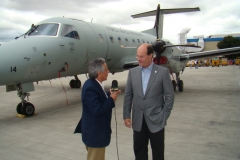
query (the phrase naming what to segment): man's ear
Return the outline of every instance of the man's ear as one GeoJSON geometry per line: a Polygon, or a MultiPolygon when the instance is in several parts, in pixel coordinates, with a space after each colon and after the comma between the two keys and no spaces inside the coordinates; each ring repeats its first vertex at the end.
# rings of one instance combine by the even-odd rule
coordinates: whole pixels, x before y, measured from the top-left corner
{"type": "Polygon", "coordinates": [[[152,53],[151,52],[152,56],[152,60],[154,58],[154,54],[152,53]]]}
{"type": "Polygon", "coordinates": [[[97,77],[101,76],[101,72],[99,70],[98,75],[97,77]]]}

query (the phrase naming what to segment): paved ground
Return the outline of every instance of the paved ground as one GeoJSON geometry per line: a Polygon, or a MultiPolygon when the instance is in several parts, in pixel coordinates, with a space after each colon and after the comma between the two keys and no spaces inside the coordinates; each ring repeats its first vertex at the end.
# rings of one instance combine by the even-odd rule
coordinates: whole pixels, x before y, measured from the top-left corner
{"type": "MultiPolygon", "coordinates": [[[[193,69],[187,68],[181,76],[185,87],[183,92],[175,92],[176,98],[173,111],[170,117],[166,128],[165,153],[166,160],[204,160],[240,160],[240,68],[237,66],[226,66],[224,67],[201,67],[198,69],[193,69]]],[[[20,101],[16,92],[5,93],[5,86],[0,86],[0,160],[26,160],[30,159],[39,160],[86,160],[86,151],[81,139],[80,134],[72,134],[79,120],[81,113],[81,108],[80,89],[71,89],[67,86],[71,78],[60,78],[67,91],[68,107],[66,103],[66,98],[59,79],[52,80],[50,85],[49,81],[44,81],[35,86],[36,91],[31,93],[30,102],[34,104],[36,108],[36,116],[28,118],[21,118],[15,117],[16,113],[16,106],[20,101]]],[[[113,79],[118,80],[120,89],[122,89],[122,93],[117,102],[116,109],[118,140],[119,160],[133,160],[134,156],[132,146],[132,130],[125,127],[122,118],[122,107],[125,83],[128,71],[114,75],[110,75],[105,88],[109,88],[113,79]]],[[[113,114],[112,127],[113,132],[111,144],[107,147],[106,156],[106,160],[117,160],[116,139],[116,126],[115,117],[113,114]]],[[[78,77],[84,82],[87,79],[82,75],[78,77]]]]}

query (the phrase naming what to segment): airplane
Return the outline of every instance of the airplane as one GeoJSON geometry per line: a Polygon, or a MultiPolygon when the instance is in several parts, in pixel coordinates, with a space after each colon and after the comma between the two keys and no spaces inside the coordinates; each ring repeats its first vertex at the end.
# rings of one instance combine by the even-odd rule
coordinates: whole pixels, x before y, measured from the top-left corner
{"type": "Polygon", "coordinates": [[[140,32],[132,31],[124,29],[92,23],[70,18],[62,17],[50,18],[42,21],[35,25],[32,25],[30,29],[23,35],[15,38],[16,39],[0,46],[0,73],[1,77],[0,81],[0,85],[6,85],[6,92],[17,91],[18,95],[22,101],[16,107],[17,113],[27,117],[34,115],[35,110],[35,106],[24,99],[30,95],[28,92],[34,91],[34,82],[70,76],[76,77],[69,82],[71,88],[81,88],[81,82],[76,75],[83,74],[87,75],[88,69],[88,65],[91,60],[100,57],[105,58],[109,70],[112,74],[126,70],[138,66],[136,58],[136,49],[140,44],[145,43],[151,44],[155,51],[155,55],[153,62],[164,67],[169,68],[170,74],[176,74],[176,79],[172,81],[174,89],[178,88],[179,91],[183,91],[183,82],[180,78],[180,72],[184,70],[188,60],[206,57],[210,57],[220,55],[240,53],[240,47],[187,54],[177,46],[195,47],[199,46],[183,45],[173,45],[168,39],[162,39],[163,23],[163,18],[164,14],[178,13],[185,12],[200,11],[199,7],[193,8],[160,9],[160,5],[158,5],[156,10],[138,14],[131,16],[135,18],[150,16],[156,16],[154,27],[148,30],[140,32]]]}

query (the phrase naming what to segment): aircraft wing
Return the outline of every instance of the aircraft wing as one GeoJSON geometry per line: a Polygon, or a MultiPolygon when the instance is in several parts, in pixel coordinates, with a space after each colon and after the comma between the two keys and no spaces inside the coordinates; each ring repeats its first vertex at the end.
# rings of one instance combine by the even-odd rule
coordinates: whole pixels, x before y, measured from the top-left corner
{"type": "Polygon", "coordinates": [[[186,54],[181,55],[180,58],[181,61],[185,60],[189,60],[203,58],[218,56],[225,55],[237,54],[240,53],[240,47],[232,47],[234,48],[229,48],[216,50],[206,51],[201,52],[197,52],[186,54]]]}
{"type": "MultiPolygon", "coordinates": [[[[180,57],[180,61],[196,59],[203,58],[219,56],[223,55],[227,55],[236,54],[240,53],[240,47],[232,47],[234,48],[230,48],[215,50],[201,52],[197,52],[185,54],[182,54],[180,57]]],[[[128,69],[138,66],[138,61],[132,61],[130,62],[125,62],[123,66],[124,69],[128,69]]]]}

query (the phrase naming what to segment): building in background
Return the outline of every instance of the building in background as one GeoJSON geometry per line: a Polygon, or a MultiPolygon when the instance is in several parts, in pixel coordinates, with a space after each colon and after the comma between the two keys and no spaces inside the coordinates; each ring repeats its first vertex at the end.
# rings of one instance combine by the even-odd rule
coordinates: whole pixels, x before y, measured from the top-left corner
{"type": "MultiPolygon", "coordinates": [[[[219,49],[218,48],[217,45],[219,41],[223,40],[223,38],[230,35],[231,36],[235,37],[240,38],[240,33],[235,33],[233,34],[226,34],[210,35],[205,38],[196,36],[195,36],[191,39],[187,39],[186,44],[195,44],[202,43],[202,39],[203,41],[203,47],[202,51],[215,50],[219,49]]],[[[190,53],[195,51],[190,49],[192,48],[189,48],[190,53]]]]}
{"type": "MultiPolygon", "coordinates": [[[[219,41],[222,41],[224,37],[228,36],[232,36],[238,38],[240,38],[240,33],[226,34],[224,34],[210,35],[205,38],[204,39],[204,35],[195,36],[192,38],[187,38],[187,33],[191,30],[188,28],[184,28],[179,35],[179,44],[194,44],[200,46],[201,48],[182,47],[179,47],[183,50],[188,53],[204,51],[214,50],[218,50],[218,49],[217,45],[219,41]]],[[[214,58],[214,57],[210,58],[204,59],[200,59],[200,61],[204,61],[206,60],[211,62],[211,59],[214,58]]],[[[230,58],[233,59],[240,58],[240,57],[236,57],[236,55],[230,55],[234,58],[230,58]]],[[[223,56],[219,57],[220,63],[221,61],[222,57],[223,56]]],[[[232,60],[229,61],[232,62],[232,60]]],[[[211,64],[212,63],[208,64],[211,65],[211,64]]],[[[222,65],[221,62],[220,64],[222,65]]]]}

